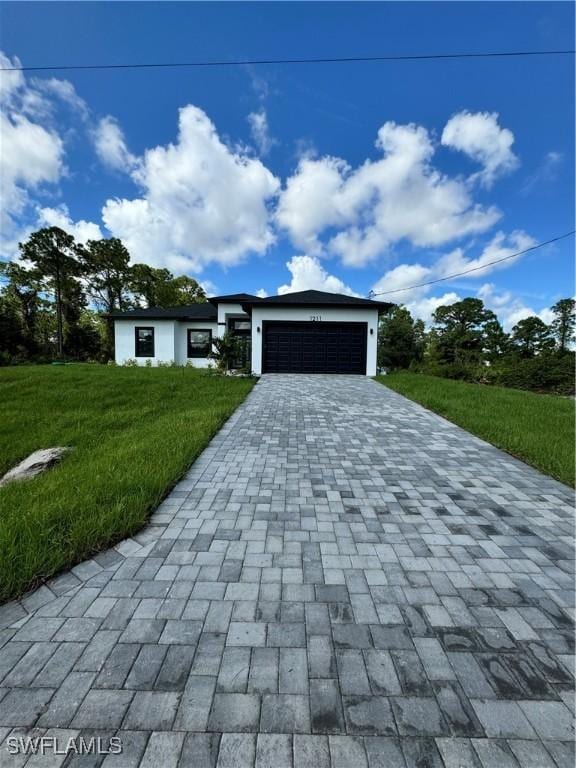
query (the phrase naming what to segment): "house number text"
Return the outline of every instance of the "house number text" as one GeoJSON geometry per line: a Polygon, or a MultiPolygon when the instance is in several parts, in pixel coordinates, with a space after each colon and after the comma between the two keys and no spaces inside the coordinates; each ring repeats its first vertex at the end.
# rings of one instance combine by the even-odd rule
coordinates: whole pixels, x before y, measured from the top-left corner
{"type": "Polygon", "coordinates": [[[321,321],[321,315],[311,315],[310,318],[311,321],[321,321]]]}

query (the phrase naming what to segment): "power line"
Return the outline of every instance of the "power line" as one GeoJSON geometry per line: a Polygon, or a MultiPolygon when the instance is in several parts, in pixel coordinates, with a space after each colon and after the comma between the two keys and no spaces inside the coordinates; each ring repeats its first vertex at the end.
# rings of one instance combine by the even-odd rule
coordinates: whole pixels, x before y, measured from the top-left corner
{"type": "Polygon", "coordinates": [[[521,51],[504,51],[469,53],[364,56],[341,57],[304,58],[270,59],[220,60],[209,60],[190,62],[171,62],[111,64],[55,65],[9,67],[1,67],[0,71],[47,71],[129,69],[154,68],[228,67],[235,66],[286,64],[315,64],[404,61],[505,57],[514,57],[568,55],[576,53],[574,49],[567,50],[521,51]]]}
{"type": "Polygon", "coordinates": [[[531,251],[536,250],[545,246],[566,238],[575,234],[576,230],[573,230],[564,234],[544,242],[537,244],[526,249],[486,263],[480,266],[476,267],[444,277],[418,284],[402,288],[381,292],[377,292],[369,291],[368,298],[396,293],[410,290],[449,280],[477,271],[482,270],[489,266],[520,256],[531,251]]]}

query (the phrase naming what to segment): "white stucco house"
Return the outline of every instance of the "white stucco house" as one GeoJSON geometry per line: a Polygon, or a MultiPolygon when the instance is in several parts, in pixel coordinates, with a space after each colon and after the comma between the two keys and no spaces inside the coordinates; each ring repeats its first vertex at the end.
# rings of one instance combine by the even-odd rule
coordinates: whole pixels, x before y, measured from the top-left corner
{"type": "Polygon", "coordinates": [[[171,308],[147,308],[114,313],[116,362],[121,364],[134,359],[141,365],[173,361],[181,366],[191,362],[195,367],[206,367],[210,362],[208,355],[214,338],[228,332],[247,338],[247,359],[244,364],[255,374],[268,373],[338,373],[368,375],[376,375],[378,323],[379,314],[389,310],[392,304],[338,294],[310,290],[263,298],[247,294],[237,294],[210,298],[207,303],[171,308]]]}

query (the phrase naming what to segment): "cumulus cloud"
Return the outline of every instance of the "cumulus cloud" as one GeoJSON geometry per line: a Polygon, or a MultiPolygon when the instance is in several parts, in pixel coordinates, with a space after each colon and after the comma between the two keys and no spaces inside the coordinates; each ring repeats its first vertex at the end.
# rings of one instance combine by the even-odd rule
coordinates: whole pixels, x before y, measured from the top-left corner
{"type": "Polygon", "coordinates": [[[522,298],[515,296],[511,291],[503,291],[499,293],[493,283],[486,283],[478,289],[477,296],[483,300],[485,305],[496,313],[505,330],[508,331],[521,320],[531,316],[537,316],[544,322],[548,324],[555,318],[551,308],[547,307],[537,310],[525,304],[522,298]]]}
{"type": "Polygon", "coordinates": [[[510,266],[522,257],[509,258],[505,261],[497,264],[489,263],[499,259],[506,258],[535,244],[535,240],[522,231],[515,231],[507,235],[499,231],[485,246],[478,258],[468,258],[461,247],[439,257],[430,267],[419,264],[400,264],[387,272],[371,287],[375,294],[384,293],[383,300],[397,301],[406,304],[417,317],[428,320],[436,307],[446,303],[452,303],[460,298],[456,293],[449,293],[439,297],[429,297],[434,286],[420,286],[420,284],[449,277],[451,275],[475,269],[468,277],[472,279],[485,276],[493,271],[510,266]],[[389,291],[400,291],[388,295],[389,291]]]}
{"type": "Polygon", "coordinates": [[[441,139],[443,145],[461,151],[483,166],[483,170],[473,175],[470,179],[477,179],[484,187],[491,187],[497,177],[514,169],[518,164],[518,159],[511,149],[514,142],[514,134],[508,129],[500,127],[498,122],[499,114],[484,112],[474,113],[464,111],[455,115],[449,120],[444,128],[441,139]]]}
{"type": "Polygon", "coordinates": [[[266,298],[268,295],[267,291],[263,288],[261,288],[257,290],[255,295],[259,297],[260,298],[266,298]]]}
{"type": "Polygon", "coordinates": [[[220,138],[213,124],[202,110],[192,105],[180,109],[178,139],[176,143],[147,150],[131,176],[142,190],[142,196],[134,199],[107,200],[102,212],[103,221],[113,235],[122,239],[136,260],[177,269],[201,271],[206,264],[214,262],[224,265],[238,264],[250,253],[263,254],[275,240],[269,219],[268,204],[277,193],[279,182],[260,160],[226,146],[220,138]]]}
{"type": "Polygon", "coordinates": [[[382,254],[393,244],[405,238],[415,246],[437,246],[467,235],[483,232],[493,226],[501,215],[493,205],[487,208],[474,203],[467,184],[463,180],[449,178],[431,165],[435,147],[426,129],[413,124],[401,125],[387,121],[379,130],[376,145],[383,155],[378,161],[367,160],[354,170],[343,159],[332,157],[302,158],[295,174],[288,179],[280,199],[276,216],[278,225],[287,232],[296,246],[315,256],[325,252],[338,255],[346,266],[362,267],[382,254]]]}
{"type": "Polygon", "coordinates": [[[307,290],[315,290],[359,296],[339,278],[328,273],[316,257],[308,255],[300,255],[291,258],[286,265],[292,277],[290,283],[279,286],[277,291],[280,295],[292,292],[307,290]]]}
{"type": "Polygon", "coordinates": [[[257,112],[253,112],[248,115],[248,121],[250,128],[252,138],[255,143],[259,153],[262,157],[266,156],[277,142],[270,134],[267,114],[264,107],[257,112]]]}
{"type": "Polygon", "coordinates": [[[120,126],[115,118],[109,115],[100,120],[93,132],[93,137],[95,149],[98,156],[104,165],[110,169],[127,173],[131,172],[135,168],[137,161],[134,155],[128,150],[123,132],[120,126]]]}
{"type": "MultiPolygon", "coordinates": [[[[52,78],[44,80],[34,79],[28,81],[21,70],[0,72],[0,141],[2,148],[0,155],[0,196],[2,200],[0,219],[0,252],[7,258],[13,258],[19,240],[30,232],[30,217],[36,215],[33,195],[55,191],[60,180],[66,173],[64,158],[65,151],[63,138],[54,126],[56,113],[62,104],[72,107],[76,115],[85,116],[87,107],[69,82],[52,78]]],[[[0,51],[0,67],[20,67],[21,63],[18,58],[11,59],[0,51]]]]}
{"type": "Polygon", "coordinates": [[[97,240],[103,237],[100,227],[95,223],[83,220],[74,221],[70,216],[69,211],[66,205],[63,204],[57,207],[48,207],[40,208],[38,212],[38,226],[43,227],[58,227],[73,235],[77,242],[84,244],[91,240],[97,240]]]}

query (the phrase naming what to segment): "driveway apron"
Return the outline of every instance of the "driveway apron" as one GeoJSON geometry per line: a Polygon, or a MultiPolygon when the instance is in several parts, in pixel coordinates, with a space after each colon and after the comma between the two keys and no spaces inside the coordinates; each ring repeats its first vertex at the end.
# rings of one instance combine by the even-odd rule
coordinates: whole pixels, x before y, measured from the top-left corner
{"type": "Polygon", "coordinates": [[[63,574],[21,600],[0,607],[0,766],[24,765],[26,756],[9,754],[16,737],[54,736],[60,748],[70,739],[101,737],[105,749],[111,736],[121,738],[123,754],[30,756],[30,765],[206,767],[389,768],[475,766],[479,768],[573,768],[573,700],[573,498],[571,490],[368,378],[349,376],[265,375],[158,509],[143,532],[63,574]]]}

